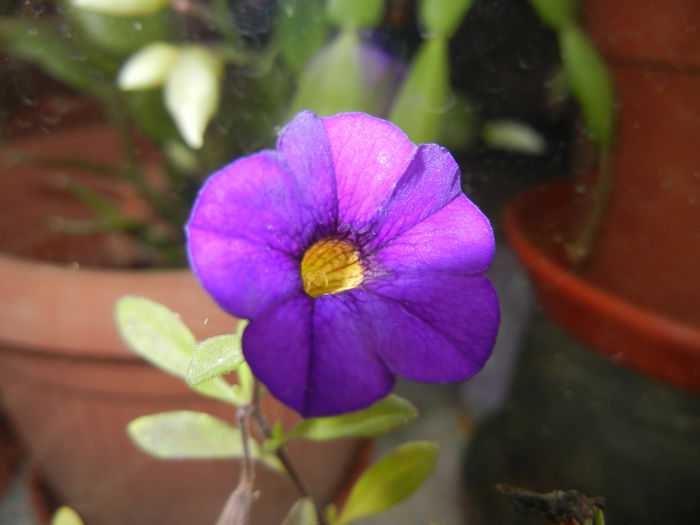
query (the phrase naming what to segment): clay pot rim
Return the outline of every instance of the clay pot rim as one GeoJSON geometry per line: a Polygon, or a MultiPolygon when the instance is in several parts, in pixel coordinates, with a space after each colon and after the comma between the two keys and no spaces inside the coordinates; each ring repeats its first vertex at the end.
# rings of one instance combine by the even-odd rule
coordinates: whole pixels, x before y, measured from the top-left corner
{"type": "MultiPolygon", "coordinates": [[[[506,238],[535,282],[539,297],[585,308],[593,312],[600,318],[604,317],[629,332],[633,331],[646,341],[651,349],[660,355],[671,352],[690,360],[700,362],[700,329],[669,318],[634,304],[587,281],[571,271],[533,243],[522,225],[521,215],[532,200],[547,195],[553,202],[557,195],[573,192],[572,183],[567,180],[558,180],[528,189],[509,202],[503,212],[503,226],[506,238]]],[[[612,348],[598,348],[605,353],[615,355],[616,350],[612,348]]],[[[622,356],[622,360],[634,365],[634,356],[622,356]]],[[[546,300],[544,306],[552,316],[557,319],[557,312],[547,307],[546,300]]],[[[561,201],[560,206],[566,205],[561,201]]]]}

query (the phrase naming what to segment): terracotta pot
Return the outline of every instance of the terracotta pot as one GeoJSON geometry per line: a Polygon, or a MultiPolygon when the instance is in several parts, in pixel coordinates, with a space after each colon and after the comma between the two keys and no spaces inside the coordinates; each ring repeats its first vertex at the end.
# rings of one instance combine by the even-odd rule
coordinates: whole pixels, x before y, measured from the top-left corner
{"type": "Polygon", "coordinates": [[[532,189],[516,198],[505,210],[503,224],[506,237],[532,278],[539,301],[548,313],[568,330],[595,349],[650,375],[689,389],[700,391],[700,331],[698,327],[645,308],[573,272],[565,261],[564,246],[574,208],[571,204],[574,193],[568,182],[556,182],[532,189]]]}
{"type": "MultiPolygon", "coordinates": [[[[133,525],[213,523],[238,478],[238,464],[224,461],[159,461],[144,454],[133,445],[125,433],[125,425],[135,417],[162,411],[182,409],[203,410],[231,421],[234,409],[194,394],[179,380],[162,373],[135,356],[120,340],[113,319],[114,302],[123,294],[139,294],[158,300],[180,314],[199,339],[233,331],[237,321],[220,311],[198,285],[190,271],[135,271],[95,269],[84,266],[84,256],[94,263],[116,261],[107,251],[121,246],[122,239],[99,236],[91,237],[89,245],[70,238],[67,252],[59,238],[46,239],[45,214],[71,212],[55,176],[33,169],[28,182],[3,193],[4,217],[15,217],[14,223],[2,222],[8,237],[2,240],[15,252],[47,254],[55,261],[80,261],[69,264],[44,263],[13,255],[0,255],[0,386],[6,411],[20,435],[39,474],[59,501],[74,507],[90,525],[133,525]],[[27,233],[28,242],[24,242],[24,225],[41,230],[27,233]],[[19,195],[18,188],[28,187],[34,192],[27,196],[19,195]],[[50,199],[43,206],[42,195],[50,199]]],[[[358,461],[364,443],[358,439],[326,443],[291,443],[290,452],[312,492],[323,502],[337,494],[358,461]]],[[[278,523],[298,495],[291,482],[261,467],[257,478],[261,496],[254,505],[255,524],[278,523]]],[[[113,135],[99,126],[46,137],[30,147],[41,148],[57,142],[64,155],[87,148],[94,154],[97,144],[113,144],[113,135]]],[[[290,425],[298,419],[293,412],[269,397],[264,407],[271,417],[290,425]]],[[[3,181],[18,177],[18,173],[0,169],[3,181]]]]}

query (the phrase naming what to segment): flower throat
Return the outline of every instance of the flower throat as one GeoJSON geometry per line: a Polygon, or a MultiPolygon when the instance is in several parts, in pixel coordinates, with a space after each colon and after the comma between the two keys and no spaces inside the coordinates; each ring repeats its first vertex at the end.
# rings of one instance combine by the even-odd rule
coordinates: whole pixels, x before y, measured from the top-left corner
{"type": "Polygon", "coordinates": [[[341,240],[326,239],[317,242],[306,251],[302,259],[300,268],[304,289],[309,296],[316,297],[326,294],[331,294],[355,288],[362,283],[364,275],[363,268],[357,252],[351,243],[341,240]]]}

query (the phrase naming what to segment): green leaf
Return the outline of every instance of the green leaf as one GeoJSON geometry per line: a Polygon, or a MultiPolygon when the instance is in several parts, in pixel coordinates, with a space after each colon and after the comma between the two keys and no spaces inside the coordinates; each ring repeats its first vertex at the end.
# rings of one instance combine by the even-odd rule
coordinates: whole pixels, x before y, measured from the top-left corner
{"type": "Polygon", "coordinates": [[[130,422],[127,427],[128,434],[141,449],[151,455],[163,459],[216,459],[241,457],[243,453],[241,433],[239,429],[207,413],[188,411],[166,412],[139,417],[130,422]]]}
{"type": "Polygon", "coordinates": [[[439,141],[447,110],[450,90],[449,85],[448,42],[443,38],[432,38],[422,44],[414,59],[407,78],[401,88],[391,112],[390,120],[404,131],[412,141],[419,144],[439,141]]]}
{"type": "Polygon", "coordinates": [[[82,525],[84,523],[76,511],[71,508],[66,506],[62,506],[55,512],[51,520],[51,525],[82,525]]]}
{"type": "Polygon", "coordinates": [[[316,511],[313,503],[310,498],[301,498],[296,501],[290,511],[284,519],[281,525],[317,525],[318,521],[316,511]]]}
{"type": "Polygon", "coordinates": [[[419,11],[418,15],[420,21],[430,34],[446,38],[452,37],[475,0],[422,0],[419,6],[419,11]]]}
{"type": "Polygon", "coordinates": [[[192,354],[196,345],[196,340],[194,336],[181,320],[179,316],[164,306],[145,297],[133,296],[125,296],[118,300],[116,306],[116,317],[117,325],[121,335],[126,342],[134,351],[159,368],[171,374],[181,377],[185,375],[192,354]]]}
{"type": "Polygon", "coordinates": [[[329,0],[327,6],[329,19],[335,24],[343,28],[373,28],[379,25],[383,16],[385,5],[385,0],[329,0]]]}
{"type": "Polygon", "coordinates": [[[602,57],[581,29],[573,25],[568,25],[559,32],[559,39],[565,76],[570,89],[582,109],[589,133],[594,141],[600,146],[610,146],[613,138],[615,113],[614,108],[614,96],[612,83],[602,57]]]}
{"type": "MultiPolygon", "coordinates": [[[[132,440],[145,452],[160,459],[226,459],[243,457],[242,435],[239,429],[207,413],[182,410],[143,416],[133,420],[127,426],[127,431],[132,440]]],[[[277,471],[282,471],[283,468],[275,456],[262,451],[257,442],[251,439],[250,444],[252,458],[277,471]]]]}
{"type": "Polygon", "coordinates": [[[124,64],[119,73],[117,81],[120,88],[126,90],[134,90],[158,87],[163,84],[179,56],[179,47],[163,42],[157,42],[143,48],[129,58],[124,64]]]}
{"type": "Polygon", "coordinates": [[[436,462],[438,449],[436,444],[422,441],[417,441],[403,444],[371,466],[356,482],[338,519],[338,525],[344,525],[360,518],[381,512],[404,500],[416,490],[432,471],[436,462]]]}
{"type": "Polygon", "coordinates": [[[218,108],[221,88],[220,83],[223,70],[223,63],[219,57],[202,46],[192,45],[183,48],[180,55],[170,71],[165,84],[165,95],[166,107],[173,118],[184,140],[190,147],[200,148],[203,144],[205,130],[218,108]]]}
{"type": "Polygon", "coordinates": [[[364,410],[332,417],[313,418],[302,420],[284,439],[301,438],[315,440],[327,440],[351,437],[366,437],[384,434],[402,426],[416,419],[418,415],[417,409],[408,401],[396,395],[392,394],[364,410]]]}
{"type": "Polygon", "coordinates": [[[117,16],[130,16],[149,15],[163,9],[166,5],[170,4],[171,0],[69,0],[73,6],[87,10],[117,16]]]}
{"type": "Polygon", "coordinates": [[[493,120],[484,124],[482,135],[485,143],[492,147],[515,152],[534,155],[541,155],[546,151],[547,147],[546,143],[542,136],[538,133],[530,126],[522,122],[511,120],[493,120]]]}
{"type": "Polygon", "coordinates": [[[320,116],[326,116],[347,111],[369,111],[365,101],[372,96],[364,90],[359,38],[355,30],[344,30],[336,38],[309,63],[300,78],[292,107],[292,114],[304,110],[312,110],[320,116]]]}
{"type": "MultiPolygon", "coordinates": [[[[193,335],[181,320],[179,316],[164,306],[147,298],[136,296],[124,296],[117,301],[115,310],[117,326],[123,339],[135,352],[162,370],[183,379],[186,375],[190,360],[196,346],[196,341],[193,335]]],[[[198,385],[193,389],[204,395],[232,404],[238,404],[238,399],[234,396],[229,384],[219,377],[198,385]]]]}
{"type": "Polygon", "coordinates": [[[39,65],[50,75],[62,82],[79,90],[98,95],[104,88],[106,80],[104,72],[95,66],[86,53],[75,41],[71,36],[61,32],[59,25],[54,21],[32,20],[18,17],[0,19],[0,42],[9,52],[17,57],[39,65]]]}
{"type": "Polygon", "coordinates": [[[575,23],[579,5],[579,0],[529,0],[533,7],[543,21],[555,29],[560,29],[569,24],[575,23]]]}
{"type": "Polygon", "coordinates": [[[274,30],[276,42],[282,56],[292,70],[298,74],[302,71],[306,63],[323,45],[326,41],[329,27],[326,16],[325,3],[319,0],[281,0],[278,5],[275,20],[274,30]]]}
{"type": "Polygon", "coordinates": [[[189,364],[186,377],[187,382],[191,385],[196,385],[236,369],[244,362],[241,344],[242,333],[247,323],[241,322],[238,326],[237,334],[216,336],[201,342],[196,348],[189,364]]]}

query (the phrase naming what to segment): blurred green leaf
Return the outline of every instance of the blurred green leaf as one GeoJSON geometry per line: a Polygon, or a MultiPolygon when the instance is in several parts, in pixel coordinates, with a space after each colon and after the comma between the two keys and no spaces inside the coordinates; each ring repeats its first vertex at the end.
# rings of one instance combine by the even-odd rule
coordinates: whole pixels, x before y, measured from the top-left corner
{"type": "Polygon", "coordinates": [[[437,142],[441,145],[451,150],[457,151],[466,149],[473,143],[477,130],[476,131],[477,116],[475,108],[464,93],[453,93],[448,109],[445,114],[440,136],[437,142]]]}
{"type": "Polygon", "coordinates": [[[138,123],[139,128],[147,134],[151,139],[160,144],[172,141],[177,141],[181,143],[181,137],[170,115],[165,107],[162,92],[158,89],[126,91],[121,94],[131,117],[138,123]]]}
{"type": "MultiPolygon", "coordinates": [[[[164,306],[147,298],[136,296],[124,296],[117,301],[115,310],[117,326],[123,339],[135,352],[162,370],[183,379],[186,375],[190,360],[196,346],[196,341],[193,335],[177,315],[164,306]]],[[[232,404],[237,404],[238,400],[234,395],[229,384],[221,378],[215,378],[209,381],[192,387],[199,393],[232,404]]]]}
{"type": "Polygon", "coordinates": [[[325,3],[319,0],[280,0],[277,9],[274,28],[275,39],[282,56],[292,70],[298,74],[302,71],[306,63],[323,45],[326,41],[329,29],[327,20],[325,3]]]}
{"type": "Polygon", "coordinates": [[[93,94],[100,94],[108,81],[104,72],[91,61],[86,51],[76,44],[75,39],[55,20],[32,20],[21,17],[0,18],[0,42],[8,52],[20,58],[37,64],[56,79],[76,89],[93,94]]]}
{"type": "Polygon", "coordinates": [[[615,113],[614,108],[614,96],[612,83],[602,57],[581,29],[573,25],[568,25],[559,32],[559,39],[565,76],[570,89],[582,109],[589,133],[593,140],[600,146],[610,146],[613,138],[615,113]]]}
{"type": "Polygon", "coordinates": [[[403,444],[368,468],[354,485],[338,519],[338,525],[344,525],[360,518],[381,512],[404,500],[417,489],[433,470],[437,457],[438,448],[434,443],[418,441],[403,444]]]}
{"type": "Polygon", "coordinates": [[[236,372],[238,384],[232,386],[232,392],[238,401],[238,404],[242,404],[249,403],[252,399],[255,386],[254,377],[250,368],[244,360],[237,368],[236,372]]]}
{"type": "Polygon", "coordinates": [[[569,24],[575,23],[579,5],[579,0],[529,0],[541,19],[546,23],[556,29],[560,29],[569,24]]]}
{"type": "Polygon", "coordinates": [[[420,22],[427,30],[431,35],[449,38],[453,36],[465,16],[474,2],[474,0],[421,0],[418,14],[420,22]]]}
{"type": "Polygon", "coordinates": [[[159,87],[164,83],[169,73],[179,56],[179,47],[163,42],[157,42],[144,47],[130,57],[124,64],[119,73],[117,81],[120,88],[126,90],[135,90],[159,87]]]}
{"type": "Polygon", "coordinates": [[[402,86],[396,99],[390,115],[390,120],[404,131],[414,143],[429,143],[438,141],[441,135],[447,109],[450,90],[449,85],[448,41],[443,38],[431,38],[423,43],[413,60],[408,76],[402,86]]]}
{"type": "Polygon", "coordinates": [[[82,525],[84,523],[76,511],[71,508],[66,506],[61,506],[53,515],[51,521],[51,525],[82,525]]]}
{"type": "Polygon", "coordinates": [[[165,99],[166,107],[173,118],[185,142],[192,148],[200,148],[203,144],[205,130],[218,108],[221,88],[220,83],[223,70],[223,64],[219,57],[202,46],[193,45],[183,48],[179,57],[170,71],[165,84],[165,99]]]}
{"type": "Polygon", "coordinates": [[[162,9],[171,3],[171,0],[69,0],[73,6],[83,9],[116,16],[130,16],[149,15],[162,9]]]}
{"type": "Polygon", "coordinates": [[[336,25],[343,28],[373,28],[379,25],[383,17],[385,6],[385,0],[328,0],[328,18],[336,25]]]}
{"type": "Polygon", "coordinates": [[[418,414],[417,409],[408,401],[396,395],[392,394],[363,410],[337,416],[305,419],[290,431],[285,440],[300,438],[314,440],[327,440],[351,437],[365,437],[374,436],[386,433],[407,424],[417,418],[418,414]]]}
{"type": "Polygon", "coordinates": [[[301,498],[295,502],[290,511],[284,519],[281,525],[317,525],[318,521],[314,505],[310,498],[301,498]]]}
{"type": "Polygon", "coordinates": [[[189,364],[186,377],[187,382],[191,385],[196,385],[213,378],[230,372],[240,366],[244,361],[241,345],[241,339],[245,322],[240,322],[236,334],[216,336],[202,341],[196,348],[189,364]]]}
{"type": "Polygon", "coordinates": [[[494,148],[521,153],[535,155],[541,155],[546,151],[547,145],[543,137],[530,126],[525,123],[513,120],[493,120],[485,123],[482,130],[482,136],[485,143],[494,148]]]}
{"type": "Polygon", "coordinates": [[[296,94],[292,104],[292,114],[306,109],[314,111],[320,116],[326,116],[346,111],[368,111],[368,100],[372,96],[366,92],[363,85],[359,36],[355,30],[345,30],[340,33],[333,42],[310,62],[299,80],[296,94]]]}
{"type": "Polygon", "coordinates": [[[68,13],[70,18],[74,20],[92,45],[97,45],[107,50],[123,56],[156,41],[167,40],[171,35],[171,12],[164,12],[146,17],[117,17],[96,12],[79,9],[69,9],[68,13]]]}

